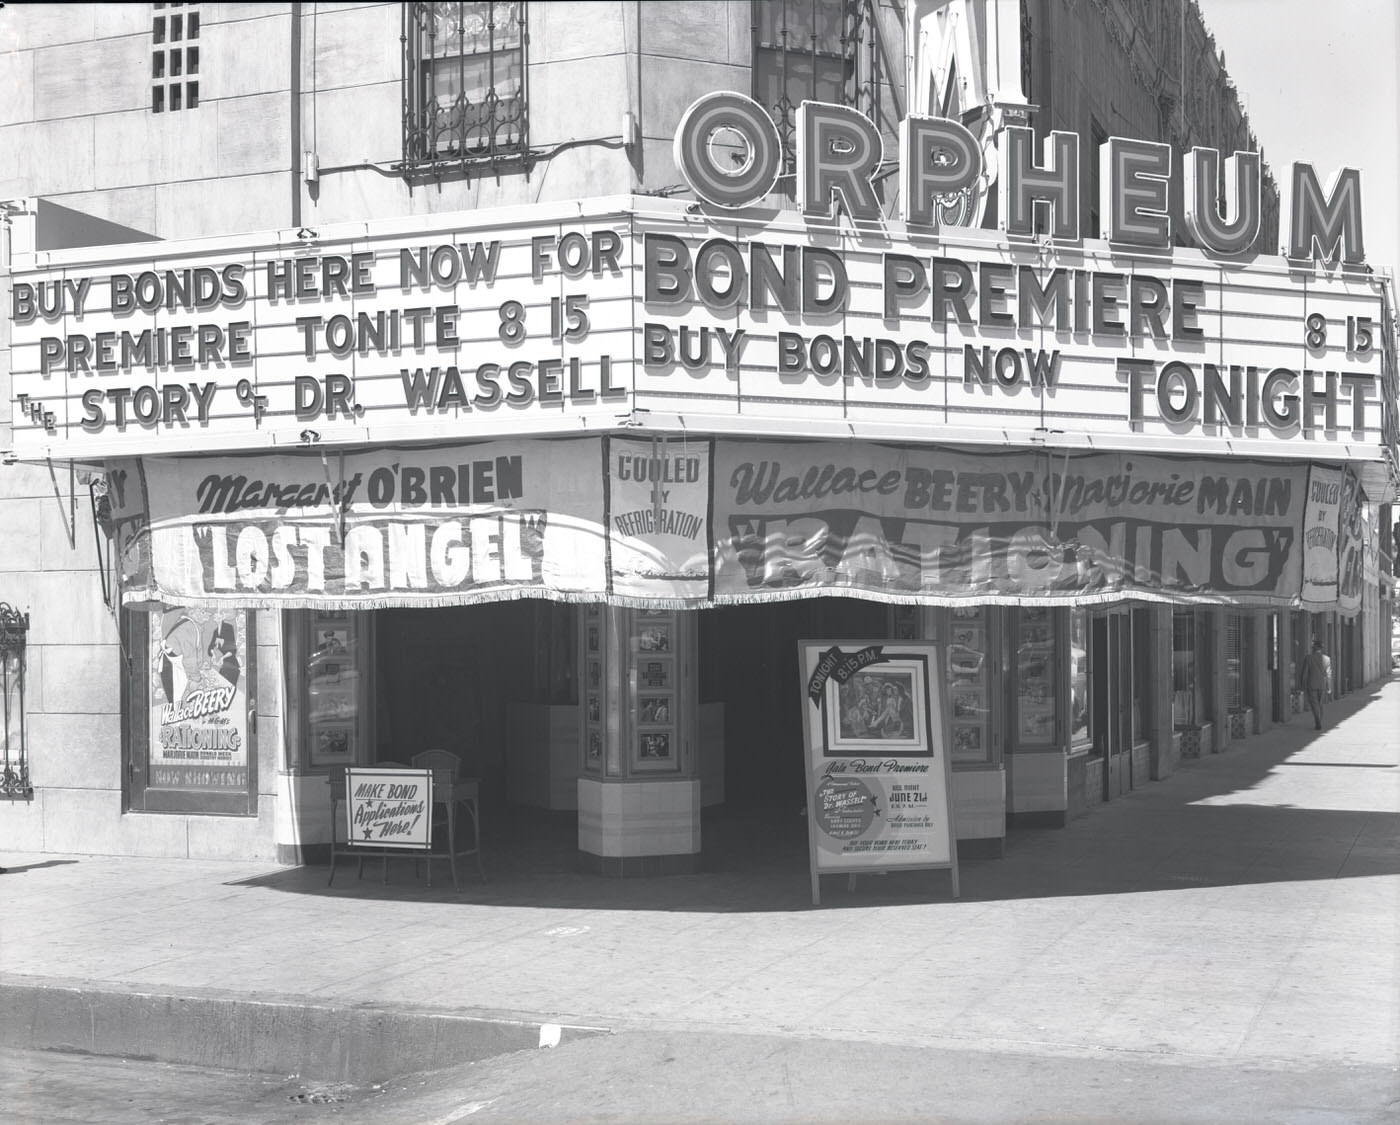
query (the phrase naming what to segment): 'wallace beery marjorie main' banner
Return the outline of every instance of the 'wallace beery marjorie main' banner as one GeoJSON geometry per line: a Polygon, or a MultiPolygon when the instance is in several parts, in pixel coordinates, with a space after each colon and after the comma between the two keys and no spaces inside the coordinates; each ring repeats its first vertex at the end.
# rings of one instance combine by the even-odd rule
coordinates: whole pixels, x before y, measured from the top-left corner
{"type": "Polygon", "coordinates": [[[1140,253],[1100,241],[1022,243],[993,231],[927,231],[890,221],[879,233],[788,212],[689,213],[679,201],[626,197],[424,218],[418,225],[365,223],[303,243],[289,234],[171,246],[172,257],[119,250],[58,252],[16,262],[11,299],[15,450],[25,457],[90,457],[254,450],[305,443],[383,443],[606,431],[639,418],[717,433],[793,432],[898,439],[1022,445],[1047,432],[1092,437],[1094,446],[1170,453],[1184,437],[1202,449],[1309,457],[1344,444],[1348,459],[1371,456],[1390,438],[1380,392],[1382,300],[1379,282],[1358,271],[1313,271],[1279,257],[1217,261],[1194,249],[1140,253]]]}
{"type": "Polygon", "coordinates": [[[689,607],[836,594],[950,604],[979,600],[1066,605],[1131,597],[1163,601],[1357,609],[1368,525],[1360,520],[1356,476],[1348,470],[1294,463],[1099,453],[1066,457],[1028,450],[985,453],[882,443],[657,440],[605,437],[372,450],[322,459],[315,453],[119,461],[109,471],[125,595],[128,603],[343,607],[422,606],[528,597],[689,607]]]}

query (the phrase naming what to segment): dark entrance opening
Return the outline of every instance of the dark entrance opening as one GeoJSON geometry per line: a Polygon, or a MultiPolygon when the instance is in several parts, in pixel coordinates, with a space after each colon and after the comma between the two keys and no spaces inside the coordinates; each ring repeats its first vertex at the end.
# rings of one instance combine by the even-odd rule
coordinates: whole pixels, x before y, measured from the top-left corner
{"type": "Polygon", "coordinates": [[[754,605],[723,607],[701,611],[699,633],[700,701],[724,704],[725,806],[736,809],[782,808],[795,816],[805,805],[801,705],[797,644],[802,639],[867,639],[887,636],[888,608],[880,603],[848,598],[820,598],[754,605]]]}

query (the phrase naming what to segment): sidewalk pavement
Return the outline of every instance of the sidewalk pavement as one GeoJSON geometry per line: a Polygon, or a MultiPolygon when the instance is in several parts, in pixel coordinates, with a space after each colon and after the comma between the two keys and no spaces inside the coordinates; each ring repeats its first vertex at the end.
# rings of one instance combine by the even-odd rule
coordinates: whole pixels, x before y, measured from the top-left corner
{"type": "Polygon", "coordinates": [[[466,873],[458,896],[440,862],[429,890],[408,861],[368,862],[362,881],[348,863],[327,888],[327,867],[289,869],[248,863],[15,854],[0,854],[0,1046],[65,1048],[257,1069],[270,1057],[273,1069],[393,1069],[407,1050],[415,1064],[458,1062],[588,1029],[748,1032],[1065,1056],[1110,1051],[1148,1060],[1310,1067],[1395,1064],[1400,1055],[1400,678],[1329,705],[1330,728],[1317,734],[1306,716],[1184,767],[1057,830],[1013,830],[1003,858],[961,863],[962,899],[951,900],[946,871],[824,880],[823,907],[811,907],[802,818],[706,820],[706,871],[693,875],[617,880],[572,871],[572,818],[532,822],[525,840],[488,821],[483,885],[466,873]]]}

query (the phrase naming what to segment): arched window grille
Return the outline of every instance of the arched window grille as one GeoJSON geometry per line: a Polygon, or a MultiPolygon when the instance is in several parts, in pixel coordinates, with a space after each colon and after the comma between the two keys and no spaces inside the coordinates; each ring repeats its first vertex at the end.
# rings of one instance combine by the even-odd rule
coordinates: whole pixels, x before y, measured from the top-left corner
{"type": "Polygon", "coordinates": [[[30,781],[26,742],[25,697],[26,646],[29,616],[4,602],[0,602],[0,689],[3,693],[3,726],[0,746],[3,750],[3,777],[1,783],[4,799],[33,799],[33,788],[30,781]]]}
{"type": "Polygon", "coordinates": [[[404,168],[407,172],[435,170],[452,163],[489,162],[525,154],[527,145],[526,72],[527,29],[524,0],[480,0],[476,2],[416,2],[403,5],[403,74],[404,168]]]}

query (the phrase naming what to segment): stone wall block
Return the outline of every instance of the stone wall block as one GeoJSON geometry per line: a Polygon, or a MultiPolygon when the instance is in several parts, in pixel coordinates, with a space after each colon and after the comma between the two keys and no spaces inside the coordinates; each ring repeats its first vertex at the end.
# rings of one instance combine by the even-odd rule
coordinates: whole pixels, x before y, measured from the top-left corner
{"type": "Polygon", "coordinates": [[[151,41],[148,35],[98,39],[34,51],[34,70],[33,117],[39,120],[97,115],[149,107],[151,96],[151,41]],[[78,75],[87,77],[85,81],[74,81],[78,75]]]}
{"type": "MultiPolygon", "coordinates": [[[[287,96],[275,93],[219,101],[214,103],[217,116],[217,167],[219,177],[245,176],[291,168],[290,131],[287,96]]],[[[222,184],[219,194],[222,200],[228,193],[222,184]]]]}
{"type": "Polygon", "coordinates": [[[120,722],[111,714],[71,714],[30,712],[27,716],[30,771],[34,786],[49,789],[120,789],[122,765],[120,722]]]}
{"type": "Polygon", "coordinates": [[[108,715],[116,722],[120,713],[120,682],[125,669],[118,647],[107,645],[46,645],[36,649],[30,658],[30,668],[42,667],[42,692],[36,692],[32,683],[27,688],[30,709],[35,712],[108,715]]]}
{"type": "Polygon", "coordinates": [[[0,127],[34,120],[35,82],[35,51],[10,51],[0,54],[0,127]]]}
{"type": "MultiPolygon", "coordinates": [[[[41,514],[44,502],[40,499],[6,500],[3,508],[5,529],[3,547],[0,547],[0,574],[17,572],[31,573],[40,569],[41,549],[41,534],[40,530],[41,514]]],[[[0,600],[5,600],[2,594],[0,600]]]]}

